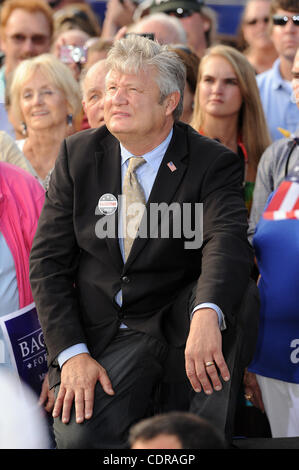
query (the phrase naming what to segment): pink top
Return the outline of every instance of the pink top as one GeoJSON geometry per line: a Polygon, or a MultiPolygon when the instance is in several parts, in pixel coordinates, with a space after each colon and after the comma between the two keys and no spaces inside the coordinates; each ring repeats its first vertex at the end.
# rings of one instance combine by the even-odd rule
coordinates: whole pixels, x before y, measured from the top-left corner
{"type": "Polygon", "coordinates": [[[4,237],[13,257],[15,265],[19,296],[19,308],[22,308],[29,304],[33,301],[29,279],[29,256],[39,217],[44,202],[45,194],[42,187],[31,174],[16,166],[5,162],[0,162],[0,230],[4,237]]]}

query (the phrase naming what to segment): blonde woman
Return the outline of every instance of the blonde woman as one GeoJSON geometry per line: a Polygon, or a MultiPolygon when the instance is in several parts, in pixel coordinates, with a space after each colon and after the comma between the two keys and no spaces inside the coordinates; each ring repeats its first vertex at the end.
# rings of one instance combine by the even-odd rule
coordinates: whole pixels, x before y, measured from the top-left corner
{"type": "Polygon", "coordinates": [[[70,70],[54,56],[50,54],[43,54],[34,58],[22,61],[15,71],[10,88],[11,103],[17,118],[22,124],[25,138],[17,141],[18,147],[22,150],[30,165],[33,174],[47,190],[49,179],[57,158],[60,146],[64,138],[78,130],[78,121],[82,113],[80,89],[70,70]]]}
{"type": "Polygon", "coordinates": [[[194,111],[191,124],[198,132],[211,138],[219,141],[224,145],[240,155],[244,163],[244,184],[245,200],[249,213],[251,206],[252,196],[258,163],[263,151],[271,143],[257,87],[254,70],[244,55],[232,47],[224,45],[216,45],[209,50],[200,62],[194,104],[194,111]]]}

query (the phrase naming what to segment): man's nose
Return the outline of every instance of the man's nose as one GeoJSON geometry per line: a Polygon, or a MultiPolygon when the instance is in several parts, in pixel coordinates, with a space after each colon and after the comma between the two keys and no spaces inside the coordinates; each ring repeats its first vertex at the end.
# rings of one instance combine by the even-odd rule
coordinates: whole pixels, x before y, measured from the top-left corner
{"type": "Polygon", "coordinates": [[[113,98],[114,102],[118,104],[119,103],[123,103],[127,101],[127,95],[125,89],[121,87],[118,87],[113,96],[113,98]]]}
{"type": "Polygon", "coordinates": [[[22,45],[22,49],[23,53],[25,53],[29,55],[32,55],[34,52],[34,44],[31,38],[26,38],[22,45]]]}

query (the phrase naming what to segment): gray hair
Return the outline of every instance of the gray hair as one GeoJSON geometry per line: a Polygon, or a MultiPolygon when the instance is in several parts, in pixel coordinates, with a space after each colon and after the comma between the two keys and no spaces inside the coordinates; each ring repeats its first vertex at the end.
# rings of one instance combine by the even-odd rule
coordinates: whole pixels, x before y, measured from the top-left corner
{"type": "Polygon", "coordinates": [[[178,18],[168,15],[162,12],[151,14],[144,17],[134,23],[128,28],[128,32],[143,33],[156,33],[156,38],[160,44],[172,44],[176,43],[187,44],[187,36],[184,28],[182,24],[178,18]]]}
{"type": "Polygon", "coordinates": [[[89,69],[83,69],[81,74],[80,75],[79,85],[82,99],[86,99],[86,91],[85,87],[86,79],[88,78],[95,73],[97,73],[99,69],[100,70],[106,71],[106,59],[100,59],[100,60],[91,65],[89,69]]]}
{"type": "Polygon", "coordinates": [[[173,112],[173,117],[175,121],[179,119],[182,113],[183,107],[183,97],[186,78],[186,71],[184,63],[177,54],[169,49],[167,45],[161,45],[157,42],[141,36],[131,34],[126,38],[116,41],[109,52],[106,60],[107,72],[111,70],[117,70],[123,73],[131,73],[136,74],[148,68],[154,68],[157,72],[155,79],[160,91],[160,103],[162,103],[169,94],[178,91],[180,94],[180,99],[176,108],[173,112]]]}

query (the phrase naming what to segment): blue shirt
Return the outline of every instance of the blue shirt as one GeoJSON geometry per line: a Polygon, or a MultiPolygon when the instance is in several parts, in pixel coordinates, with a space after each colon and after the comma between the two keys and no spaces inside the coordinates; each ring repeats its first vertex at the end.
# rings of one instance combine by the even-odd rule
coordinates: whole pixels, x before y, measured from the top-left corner
{"type": "MultiPolygon", "coordinates": [[[[299,317],[298,313],[299,269],[298,259],[299,253],[299,220],[295,218],[288,218],[280,220],[272,220],[266,219],[262,216],[257,226],[253,241],[261,278],[258,284],[261,302],[260,311],[260,322],[257,343],[254,357],[247,369],[252,372],[267,377],[287,382],[299,384],[299,317]]],[[[274,197],[273,192],[268,201],[274,197]]]]}
{"type": "MultiPolygon", "coordinates": [[[[144,191],[145,198],[146,202],[148,199],[158,171],[160,165],[170,142],[174,130],[172,129],[167,137],[159,146],[142,156],[146,161],[146,163],[136,169],[136,176],[144,191]]],[[[73,356],[84,352],[88,353],[88,349],[86,345],[82,343],[80,343],[68,348],[58,355],[58,361],[61,368],[66,360],[73,356]]],[[[127,170],[130,157],[134,156],[120,143],[121,155],[121,178],[123,183],[125,174],[127,170]]],[[[211,308],[215,310],[218,316],[219,324],[221,328],[225,327],[223,314],[222,313],[218,306],[210,303],[204,303],[194,308],[193,312],[199,308],[211,308]]],[[[124,250],[123,239],[121,236],[122,229],[121,225],[122,217],[120,216],[119,240],[120,248],[123,259],[124,259],[124,250]]],[[[116,297],[117,302],[120,306],[122,303],[121,291],[119,291],[116,297]]],[[[126,328],[125,324],[121,324],[121,328],[126,328]]]]}
{"type": "Polygon", "coordinates": [[[5,103],[5,85],[6,87],[5,80],[5,66],[2,66],[0,69],[0,103],[5,103]]]}
{"type": "Polygon", "coordinates": [[[0,67],[0,130],[7,132],[14,140],[15,138],[15,133],[13,127],[8,118],[7,112],[5,106],[5,66],[0,67]]]}
{"type": "MultiPolygon", "coordinates": [[[[17,280],[15,266],[13,257],[4,237],[0,231],[0,317],[16,311],[19,309],[19,301],[17,280]]],[[[2,330],[0,327],[0,366],[2,365],[11,366],[10,358],[6,343],[3,336],[2,330]]]]}
{"type": "Polygon", "coordinates": [[[0,102],[0,129],[1,131],[5,131],[8,134],[14,139],[15,139],[15,133],[12,125],[8,119],[8,117],[6,109],[3,103],[0,102]]]}
{"type": "Polygon", "coordinates": [[[268,127],[273,141],[280,139],[284,136],[282,134],[277,128],[279,127],[293,133],[295,133],[299,125],[299,110],[295,102],[292,101],[292,88],[291,83],[283,79],[280,72],[280,59],[277,59],[274,63],[271,69],[258,75],[256,77],[262,103],[268,127]]]}

